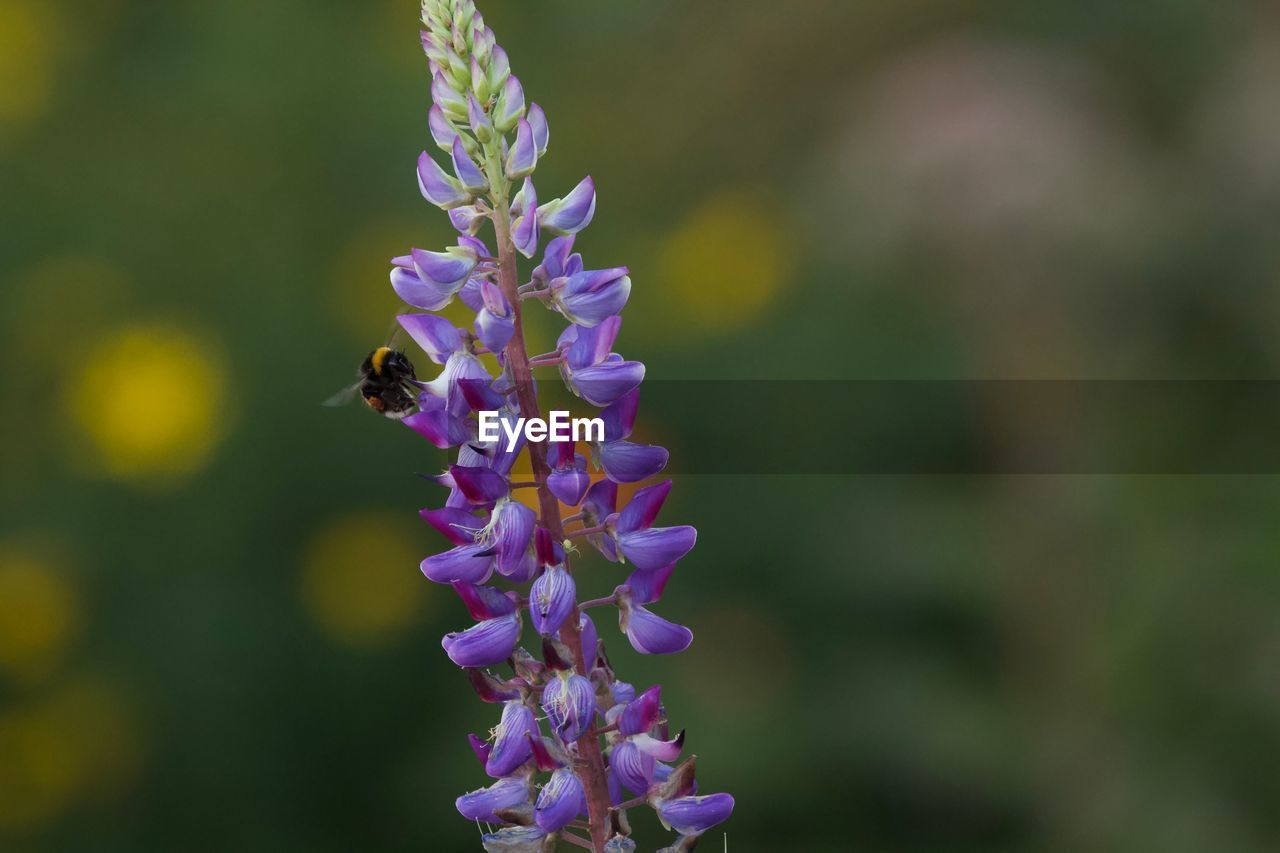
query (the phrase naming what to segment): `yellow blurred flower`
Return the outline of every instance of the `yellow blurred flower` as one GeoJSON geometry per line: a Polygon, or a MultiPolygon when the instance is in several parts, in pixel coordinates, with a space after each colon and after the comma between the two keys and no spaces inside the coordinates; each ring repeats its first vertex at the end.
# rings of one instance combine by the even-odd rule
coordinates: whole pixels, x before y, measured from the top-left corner
{"type": "Polygon", "coordinates": [[[49,821],[87,796],[106,797],[119,794],[133,779],[139,765],[140,755],[134,720],[119,692],[107,684],[76,680],[46,698],[0,712],[0,824],[0,829],[24,828],[49,821]]]}
{"type": "Polygon", "coordinates": [[[731,331],[753,322],[789,282],[787,273],[791,267],[791,239],[785,223],[774,213],[764,199],[748,191],[733,190],[711,198],[698,207],[662,245],[659,257],[659,285],[666,299],[663,309],[664,327],[669,332],[668,323],[705,332],[731,331]]]}
{"type": "Polygon", "coordinates": [[[53,669],[62,658],[78,626],[80,615],[78,594],[67,578],[34,556],[15,551],[0,552],[0,670],[24,681],[43,676],[53,669]]]}
{"type": "Polygon", "coordinates": [[[90,441],[104,467],[111,475],[125,479],[174,479],[204,469],[226,428],[227,377],[221,359],[208,344],[184,329],[163,325],[140,325],[123,329],[101,342],[89,356],[84,368],[70,381],[67,403],[73,421],[90,441]]]}
{"type": "Polygon", "coordinates": [[[49,0],[0,0],[0,122],[25,122],[39,117],[47,109],[51,96],[56,60],[58,22],[54,19],[54,4],[49,0]]]}
{"type": "Polygon", "coordinates": [[[366,512],[343,517],[320,532],[308,546],[303,561],[301,583],[303,599],[313,618],[335,639],[351,645],[369,647],[387,645],[420,619],[427,599],[427,583],[417,567],[426,554],[410,521],[398,522],[384,513],[366,512]]]}

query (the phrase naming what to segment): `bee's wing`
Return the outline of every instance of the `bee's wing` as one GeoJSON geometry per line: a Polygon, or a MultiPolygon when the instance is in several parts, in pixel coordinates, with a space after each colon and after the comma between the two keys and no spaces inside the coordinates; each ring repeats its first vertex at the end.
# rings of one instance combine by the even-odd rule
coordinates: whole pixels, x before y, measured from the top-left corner
{"type": "Polygon", "coordinates": [[[328,407],[335,407],[348,405],[358,398],[362,380],[357,382],[343,389],[324,401],[322,405],[328,407]]]}

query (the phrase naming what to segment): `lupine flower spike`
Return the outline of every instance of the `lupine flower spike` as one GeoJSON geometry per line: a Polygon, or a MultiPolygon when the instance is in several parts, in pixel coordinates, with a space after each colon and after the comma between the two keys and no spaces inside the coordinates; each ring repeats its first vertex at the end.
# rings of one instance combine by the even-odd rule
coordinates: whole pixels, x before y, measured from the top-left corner
{"type": "Polygon", "coordinates": [[[574,241],[597,215],[597,186],[590,176],[542,203],[533,176],[549,148],[550,130],[544,110],[531,101],[472,0],[423,0],[422,43],[430,69],[429,147],[416,162],[416,180],[425,199],[446,212],[459,237],[441,250],[408,247],[390,262],[390,286],[408,306],[399,324],[442,371],[421,385],[415,408],[402,422],[438,448],[456,448],[456,461],[432,479],[448,491],[441,505],[421,510],[421,517],[445,537],[450,547],[421,561],[426,579],[453,588],[470,623],[443,637],[442,646],[482,700],[501,708],[487,737],[468,737],[488,781],[455,802],[464,819],[487,824],[480,838],[486,851],[551,851],[561,837],[599,853],[636,851],[625,810],[647,805],[671,832],[665,850],[690,850],[701,836],[730,817],[735,802],[728,793],[698,793],[692,756],[681,761],[685,734],[672,736],[659,685],[640,691],[617,678],[586,606],[616,606],[619,632],[641,654],[673,654],[691,644],[693,632],[652,612],[677,566],[696,544],[696,531],[690,526],[654,526],[672,485],[669,481],[641,488],[620,508],[617,483],[642,483],[666,467],[667,450],[631,442],[645,366],[614,351],[632,284],[627,267],[613,263],[588,268],[574,241]],[[599,410],[605,433],[591,441],[541,443],[483,439],[478,412],[495,412],[502,425],[540,416],[534,369],[558,373],[572,394],[599,410]],[[629,572],[608,599],[579,603],[572,562],[595,550],[603,559],[598,571],[629,572]],[[567,323],[552,352],[531,359],[526,344],[521,309],[539,302],[567,323]],[[462,329],[436,314],[457,299],[476,315],[462,329]],[[513,482],[511,471],[520,455],[527,453],[533,482],[513,482]],[[524,284],[517,271],[519,256],[538,259],[524,284]],[[560,515],[561,503],[576,508],[568,523],[560,515]],[[516,495],[536,495],[536,512],[516,495]],[[537,656],[520,645],[531,637],[537,656]]]}

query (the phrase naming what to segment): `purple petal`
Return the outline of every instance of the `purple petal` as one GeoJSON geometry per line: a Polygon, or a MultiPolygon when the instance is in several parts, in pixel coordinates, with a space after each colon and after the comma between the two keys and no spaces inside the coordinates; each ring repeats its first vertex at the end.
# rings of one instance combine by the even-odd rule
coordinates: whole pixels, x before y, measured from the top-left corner
{"type": "Polygon", "coordinates": [[[691,644],[693,636],[689,629],[661,618],[639,605],[620,607],[620,626],[637,652],[644,654],[671,654],[681,652],[691,644]]]}
{"type": "Polygon", "coordinates": [[[594,327],[578,327],[572,343],[565,354],[566,364],[575,371],[606,362],[621,326],[621,317],[615,315],[607,318],[594,327]]]}
{"type": "Polygon", "coordinates": [[[506,133],[516,126],[517,121],[524,115],[526,108],[524,92],[518,78],[514,76],[509,77],[498,99],[494,112],[493,119],[496,129],[501,133],[506,133]]]}
{"type": "Polygon", "coordinates": [[[536,802],[534,814],[537,826],[548,833],[559,831],[577,816],[585,800],[585,793],[582,783],[571,768],[563,768],[556,771],[540,792],[536,802]]]}
{"type": "Polygon", "coordinates": [[[399,324],[424,351],[433,362],[444,365],[451,354],[462,349],[463,341],[458,329],[442,317],[431,314],[408,314],[396,317],[399,324]]]}
{"type": "Polygon", "coordinates": [[[550,491],[563,503],[568,506],[576,506],[583,498],[590,485],[590,477],[587,471],[587,459],[581,454],[576,454],[574,467],[555,471],[548,476],[547,485],[550,491]]]}
{"type": "Polygon", "coordinates": [[[495,665],[510,657],[519,638],[520,624],[518,615],[481,622],[464,631],[447,634],[442,640],[442,646],[455,665],[462,667],[479,667],[495,665]]]}
{"type": "Polygon", "coordinates": [[[426,577],[436,583],[449,583],[460,582],[476,584],[485,582],[490,576],[493,568],[493,560],[485,546],[474,543],[461,545],[443,553],[431,556],[422,561],[421,570],[426,577]]]}
{"type": "Polygon", "coordinates": [[[639,570],[655,570],[673,563],[685,556],[696,544],[697,530],[689,525],[664,528],[650,528],[618,533],[616,537],[623,556],[639,570]]]}
{"type": "Polygon", "coordinates": [[[659,601],[676,564],[671,564],[654,570],[636,570],[629,575],[624,585],[628,588],[631,599],[635,604],[649,604],[659,601]]]}
{"type": "Polygon", "coordinates": [[[434,103],[442,108],[447,115],[458,117],[466,114],[466,100],[453,89],[442,73],[437,73],[433,76],[431,88],[431,96],[434,103]]]}
{"type": "Polygon", "coordinates": [[[635,795],[644,795],[654,780],[654,758],[640,751],[629,739],[616,744],[609,756],[609,763],[621,783],[635,795]]]}
{"type": "Polygon", "coordinates": [[[573,609],[576,599],[576,587],[572,577],[567,570],[559,566],[550,566],[533,584],[530,590],[529,610],[535,629],[543,636],[549,636],[557,631],[573,609]]]}
{"type": "Polygon", "coordinates": [[[545,154],[549,143],[549,128],[544,110],[537,104],[532,102],[529,106],[526,118],[532,129],[537,152],[540,157],[545,154]]]}
{"type": "Polygon", "coordinates": [[[627,441],[606,442],[600,446],[598,459],[601,467],[610,480],[620,483],[630,483],[642,481],[656,474],[665,468],[669,455],[665,448],[655,445],[640,445],[627,441]]]}
{"type": "Polygon", "coordinates": [[[473,235],[477,233],[488,216],[475,205],[465,205],[448,211],[448,215],[453,226],[463,235],[473,235]]]}
{"type": "Polygon", "coordinates": [[[642,363],[634,361],[608,361],[604,363],[572,371],[569,378],[570,387],[577,395],[594,405],[604,407],[610,405],[635,388],[642,382],[645,374],[645,367],[642,363]]]}
{"type": "Polygon", "coordinates": [[[659,513],[672,487],[672,481],[668,480],[638,490],[621,513],[615,528],[621,534],[649,528],[659,513]]]}
{"type": "Polygon", "coordinates": [[[604,423],[605,442],[613,442],[628,438],[632,433],[637,416],[640,391],[636,388],[621,397],[602,411],[600,416],[604,423]]]}
{"type": "Polygon", "coordinates": [[[393,290],[400,299],[412,306],[431,311],[438,311],[447,305],[453,298],[455,291],[452,287],[425,281],[412,269],[396,268],[391,269],[390,280],[393,290]]]}
{"type": "Polygon", "coordinates": [[[454,581],[452,586],[462,600],[472,618],[478,621],[483,621],[513,614],[517,609],[514,601],[508,595],[493,587],[454,581]]]}
{"type": "Polygon", "coordinates": [[[532,257],[536,254],[539,234],[538,228],[536,191],[531,180],[527,176],[519,197],[523,212],[513,225],[512,230],[512,239],[515,246],[525,257],[532,257]]]}
{"type": "Polygon", "coordinates": [[[474,95],[469,93],[466,106],[468,121],[477,139],[483,143],[492,138],[492,125],[489,118],[481,104],[477,100],[474,95]]]}
{"type": "Polygon", "coordinates": [[[450,288],[455,292],[462,286],[478,264],[478,258],[474,249],[458,245],[444,252],[437,252],[415,249],[410,250],[414,269],[423,280],[434,282],[441,286],[450,288]]]}
{"type": "Polygon", "coordinates": [[[542,695],[542,706],[553,729],[565,744],[577,741],[587,731],[594,719],[596,708],[594,688],[591,682],[583,676],[575,674],[566,676],[562,674],[549,680],[542,695]]]}
{"type": "Polygon", "coordinates": [[[589,670],[594,667],[598,651],[599,643],[598,632],[593,622],[585,612],[580,612],[579,625],[582,647],[586,666],[589,670]]]}
{"type": "Polygon", "coordinates": [[[523,778],[500,779],[489,787],[465,794],[457,798],[456,803],[457,809],[468,821],[501,822],[495,812],[512,809],[528,802],[529,798],[528,784],[523,778]]]}
{"type": "Polygon", "coordinates": [[[452,151],[455,140],[459,140],[460,138],[457,130],[446,116],[442,108],[437,104],[433,104],[428,113],[429,130],[437,145],[446,152],[452,151]]]}
{"type": "Polygon", "coordinates": [[[460,136],[454,139],[451,150],[451,156],[455,175],[466,189],[474,193],[482,192],[488,188],[488,181],[484,174],[468,154],[460,136]]]}
{"type": "Polygon", "coordinates": [[[538,157],[532,129],[528,121],[524,119],[520,119],[517,124],[516,139],[508,154],[505,165],[505,171],[508,178],[512,180],[517,180],[531,174],[536,168],[538,157]]]}
{"type": "Polygon", "coordinates": [[[636,694],[634,686],[628,683],[615,680],[611,686],[611,692],[615,702],[620,703],[628,703],[632,701],[636,698],[636,694]]]}
{"type": "Polygon", "coordinates": [[[496,735],[493,747],[485,768],[486,773],[495,778],[509,775],[532,757],[532,753],[529,736],[540,736],[531,710],[520,701],[512,701],[505,704],[500,722],[495,730],[496,735]]]}
{"type": "Polygon", "coordinates": [[[575,241],[573,236],[555,238],[547,244],[544,254],[543,261],[532,273],[533,279],[545,285],[551,281],[567,275],[566,266],[575,241]]]}
{"type": "Polygon", "coordinates": [[[593,180],[588,175],[567,196],[549,203],[540,210],[540,218],[542,227],[554,233],[562,235],[576,234],[589,225],[593,218],[596,207],[596,192],[593,180]]]}
{"type": "Polygon", "coordinates": [[[419,157],[417,171],[420,191],[428,201],[445,210],[461,206],[471,201],[472,196],[456,178],[446,172],[425,150],[419,157]]]}
{"type": "Polygon", "coordinates": [[[588,490],[582,504],[582,509],[584,516],[584,523],[588,526],[597,526],[616,511],[617,499],[617,484],[610,480],[601,480],[592,485],[588,490]]]}
{"type": "Polygon", "coordinates": [[[499,572],[507,575],[519,569],[532,540],[537,515],[532,509],[515,500],[500,501],[493,514],[495,539],[497,548],[497,565],[499,572]]]}
{"type": "Polygon", "coordinates": [[[514,334],[514,314],[509,312],[504,316],[497,315],[485,307],[477,315],[474,326],[477,338],[493,353],[501,353],[514,334]]]}
{"type": "Polygon", "coordinates": [[[685,797],[669,800],[661,804],[658,809],[659,814],[664,823],[683,835],[690,836],[697,836],[728,819],[732,813],[735,803],[733,797],[725,792],[703,796],[685,797]]]}

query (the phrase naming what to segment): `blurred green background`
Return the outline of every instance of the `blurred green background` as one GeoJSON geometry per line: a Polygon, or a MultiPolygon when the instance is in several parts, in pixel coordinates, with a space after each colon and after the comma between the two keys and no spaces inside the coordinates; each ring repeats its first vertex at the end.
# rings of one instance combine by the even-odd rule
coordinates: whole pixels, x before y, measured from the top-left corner
{"type": "MultiPolygon", "coordinates": [[[[452,798],[485,782],[463,737],[497,721],[440,651],[439,636],[467,622],[452,594],[423,580],[416,563],[443,543],[414,514],[440,493],[411,474],[444,461],[408,431],[359,411],[318,408],[385,333],[395,305],[385,278],[391,255],[445,244],[449,223],[419,197],[411,171],[427,137],[428,84],[412,0],[0,1],[0,341],[5,363],[0,422],[0,849],[10,852],[476,850],[476,831],[454,813],[452,798]]],[[[486,0],[480,6],[553,130],[538,186],[549,199],[589,172],[601,188],[598,219],[578,243],[593,266],[630,264],[636,283],[620,346],[659,378],[1274,378],[1280,313],[1280,16],[1270,2],[982,0],[605,2],[486,0]]],[[[705,790],[733,791],[732,851],[1266,851],[1280,849],[1280,589],[1275,477],[684,477],[663,516],[701,529],[660,610],[695,629],[696,644],[678,659],[642,659],[602,623],[616,666],[640,686],[660,679],[675,727],[687,727],[705,790]]],[[[581,571],[587,591],[611,589],[617,570],[594,563],[581,571]]],[[[679,456],[690,451],[647,409],[644,428],[679,456]]],[[[656,826],[639,820],[644,850],[659,847],[656,826]]],[[[803,452],[808,424],[784,440],[803,452]]]]}

